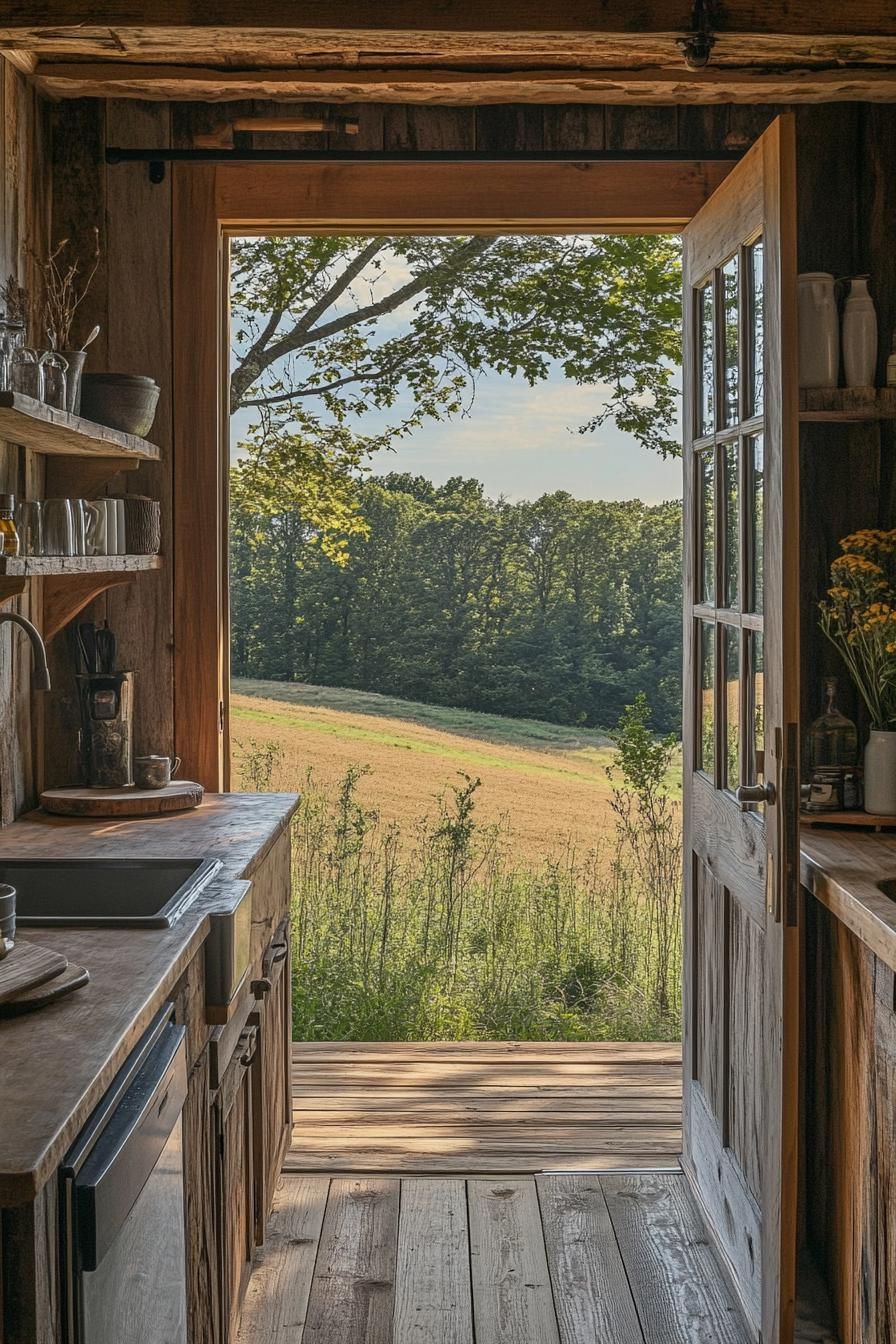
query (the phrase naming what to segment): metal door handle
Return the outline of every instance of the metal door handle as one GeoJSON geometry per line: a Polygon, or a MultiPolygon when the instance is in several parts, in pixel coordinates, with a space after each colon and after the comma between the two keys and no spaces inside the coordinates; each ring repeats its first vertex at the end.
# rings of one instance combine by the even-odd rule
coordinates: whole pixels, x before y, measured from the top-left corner
{"type": "Polygon", "coordinates": [[[775,787],[772,782],[761,784],[740,785],[735,791],[735,798],[739,804],[751,804],[766,803],[772,806],[776,801],[777,795],[775,787]]]}

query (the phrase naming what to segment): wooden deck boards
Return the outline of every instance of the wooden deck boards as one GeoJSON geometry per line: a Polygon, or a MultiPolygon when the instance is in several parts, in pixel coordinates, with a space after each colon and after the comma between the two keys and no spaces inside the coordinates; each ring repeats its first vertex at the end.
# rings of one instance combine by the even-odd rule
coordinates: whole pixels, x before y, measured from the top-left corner
{"type": "Polygon", "coordinates": [[[682,1174],[642,1174],[623,1177],[559,1175],[471,1178],[335,1179],[284,1174],[278,1189],[271,1228],[252,1279],[239,1337],[245,1344],[397,1344],[611,1344],[747,1344],[736,1311],[704,1238],[682,1174]]]}
{"type": "Polygon", "coordinates": [[[339,1174],[531,1174],[547,1170],[677,1169],[681,1140],[681,1048],[675,1043],[484,1042],[438,1043],[314,1043],[293,1045],[293,1137],[284,1168],[291,1172],[339,1174]]]}

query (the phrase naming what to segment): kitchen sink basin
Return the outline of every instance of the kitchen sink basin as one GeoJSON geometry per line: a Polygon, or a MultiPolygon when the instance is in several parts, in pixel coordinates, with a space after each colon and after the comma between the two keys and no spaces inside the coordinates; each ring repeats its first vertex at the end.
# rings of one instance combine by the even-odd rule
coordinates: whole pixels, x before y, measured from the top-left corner
{"type": "Polygon", "coordinates": [[[181,917],[222,866],[220,860],[188,858],[23,860],[0,857],[0,881],[16,888],[16,925],[21,926],[60,926],[169,928],[181,917]]]}

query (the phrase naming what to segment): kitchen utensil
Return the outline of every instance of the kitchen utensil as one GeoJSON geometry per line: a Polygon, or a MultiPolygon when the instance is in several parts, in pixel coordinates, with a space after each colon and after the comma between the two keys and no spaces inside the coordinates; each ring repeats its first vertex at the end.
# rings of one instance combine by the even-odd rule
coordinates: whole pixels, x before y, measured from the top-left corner
{"type": "Polygon", "coordinates": [[[22,991],[11,998],[0,1004],[0,1018],[11,1018],[36,1010],[60,999],[89,983],[90,977],[87,969],[71,962],[65,969],[51,979],[41,984],[22,991]]]}
{"type": "Polygon", "coordinates": [[[122,672],[109,675],[101,674],[77,677],[81,715],[81,739],[83,770],[86,782],[92,788],[115,789],[130,788],[133,784],[133,752],[132,729],[133,707],[133,672],[122,672]]]}
{"type": "Polygon", "coordinates": [[[15,942],[16,889],[8,884],[0,884],[0,962],[11,952],[15,942]]]}
{"type": "Polygon", "coordinates": [[[44,983],[65,971],[68,964],[66,957],[36,944],[19,940],[0,966],[0,1003],[34,986],[44,983]]]}
{"type": "Polygon", "coordinates": [[[83,354],[99,334],[101,329],[100,325],[96,324],[89,334],[80,349],[83,354]]]}
{"type": "Polygon", "coordinates": [[[40,803],[46,812],[58,815],[81,817],[139,817],[195,809],[203,800],[203,786],[197,782],[177,780],[162,789],[137,789],[67,788],[47,790],[40,795],[40,803]]]}
{"type": "Polygon", "coordinates": [[[39,500],[20,500],[16,509],[16,525],[20,541],[20,553],[29,556],[39,556],[44,554],[43,520],[43,502],[39,500]]]}
{"type": "Polygon", "coordinates": [[[44,501],[44,555],[55,555],[72,556],[79,553],[75,550],[75,527],[72,500],[64,498],[54,498],[44,501]]]}
{"type": "Polygon", "coordinates": [[[108,675],[114,673],[117,654],[117,639],[105,621],[102,628],[97,629],[95,634],[98,672],[108,675]]]}
{"type": "Polygon", "coordinates": [[[104,372],[85,374],[82,380],[82,414],[99,423],[134,435],[143,436],[151,429],[160,393],[159,385],[150,377],[104,372]]]}
{"type": "Polygon", "coordinates": [[[172,758],[162,755],[148,755],[135,759],[135,783],[138,789],[159,789],[166,788],[171,782],[172,776],[176,774],[181,764],[181,759],[178,755],[172,758]]]}
{"type": "Polygon", "coordinates": [[[143,496],[128,495],[124,500],[126,519],[126,550],[128,554],[136,555],[157,554],[161,547],[161,513],[159,501],[143,496]]]}
{"type": "Polygon", "coordinates": [[[96,626],[91,622],[85,622],[78,625],[78,638],[85,669],[88,674],[96,674],[99,670],[97,654],[96,633],[96,626]]]}

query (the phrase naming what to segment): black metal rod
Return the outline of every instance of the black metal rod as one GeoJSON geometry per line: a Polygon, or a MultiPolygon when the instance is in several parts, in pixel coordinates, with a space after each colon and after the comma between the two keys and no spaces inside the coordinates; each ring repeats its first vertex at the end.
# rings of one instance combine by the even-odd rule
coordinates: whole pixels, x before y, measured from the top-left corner
{"type": "Polygon", "coordinates": [[[308,163],[361,162],[383,164],[438,163],[472,163],[492,164],[537,162],[560,163],[667,162],[695,162],[738,161],[744,152],[736,149],[701,151],[604,150],[496,152],[489,151],[365,150],[322,149],[318,150],[283,149],[135,149],[120,147],[107,147],[104,158],[108,164],[132,162],[163,163],[308,163]]]}

